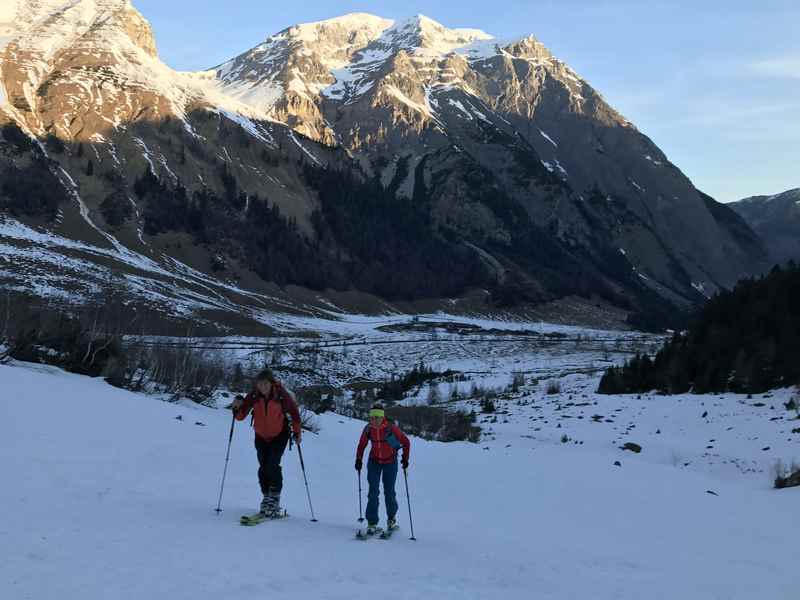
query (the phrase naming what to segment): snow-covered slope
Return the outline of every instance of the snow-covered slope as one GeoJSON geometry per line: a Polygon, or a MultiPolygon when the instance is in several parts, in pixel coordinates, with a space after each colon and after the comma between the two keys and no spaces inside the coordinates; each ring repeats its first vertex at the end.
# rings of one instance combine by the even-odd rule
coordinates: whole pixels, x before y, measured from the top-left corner
{"type": "Polygon", "coordinates": [[[25,364],[0,367],[0,448],[4,479],[0,499],[6,516],[0,523],[4,559],[0,567],[0,595],[5,598],[103,598],[244,599],[269,596],[298,598],[501,598],[694,599],[794,599],[797,491],[775,492],[762,485],[712,479],[707,475],[648,462],[647,454],[622,456],[622,468],[612,465],[622,454],[616,449],[586,451],[584,446],[503,439],[478,445],[414,442],[409,476],[416,542],[409,541],[407,510],[401,479],[401,530],[390,542],[353,540],[358,508],[353,457],[356,438],[363,424],[329,414],[321,417],[322,433],[304,437],[304,455],[318,524],[310,522],[296,451],[284,456],[285,502],[292,518],[250,529],[238,526],[238,515],[254,508],[258,500],[251,432],[240,423],[235,433],[221,517],[214,513],[231,418],[224,411],[166,403],[114,389],[99,381],[25,364]]]}

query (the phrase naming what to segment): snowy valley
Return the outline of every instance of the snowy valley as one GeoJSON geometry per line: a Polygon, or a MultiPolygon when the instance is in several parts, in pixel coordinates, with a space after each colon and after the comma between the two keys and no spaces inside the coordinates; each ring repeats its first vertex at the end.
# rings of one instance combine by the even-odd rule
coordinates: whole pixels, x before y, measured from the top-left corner
{"type": "MultiPolygon", "coordinates": [[[[312,523],[295,449],[284,456],[285,504],[291,518],[253,528],[239,527],[238,516],[256,509],[259,498],[251,429],[240,422],[235,431],[221,515],[214,514],[231,416],[221,395],[215,406],[133,393],[46,366],[14,362],[0,367],[3,395],[0,429],[5,481],[0,497],[9,517],[0,527],[6,558],[0,570],[4,598],[251,598],[266,595],[302,598],[354,598],[382,593],[390,598],[529,598],[599,598],[792,598],[796,581],[797,489],[771,490],[776,464],[800,460],[800,420],[784,408],[792,389],[754,395],[596,395],[600,367],[658,343],[656,337],[527,323],[461,321],[461,327],[480,326],[478,331],[455,333],[441,314],[438,327],[426,332],[396,331],[405,320],[356,319],[327,325],[317,360],[319,377],[335,384],[405,370],[421,360],[441,371],[451,369],[466,375],[463,382],[439,385],[443,405],[475,410],[483,432],[478,443],[412,440],[409,488],[416,541],[411,541],[405,490],[398,481],[401,530],[390,540],[357,541],[358,493],[353,457],[363,422],[329,412],[314,417],[320,431],[304,435],[303,449],[317,523],[312,523]],[[475,385],[496,390],[492,413],[467,396],[475,385]],[[638,444],[640,452],[621,449],[627,443],[638,444]],[[451,402],[453,384],[462,398],[451,402]]],[[[268,361],[276,341],[238,338],[218,341],[231,361],[268,361]]],[[[428,403],[431,389],[425,385],[409,394],[408,403],[428,403]]],[[[301,354],[288,345],[280,360],[287,367],[301,354]]],[[[302,340],[287,332],[282,343],[302,340]]]]}

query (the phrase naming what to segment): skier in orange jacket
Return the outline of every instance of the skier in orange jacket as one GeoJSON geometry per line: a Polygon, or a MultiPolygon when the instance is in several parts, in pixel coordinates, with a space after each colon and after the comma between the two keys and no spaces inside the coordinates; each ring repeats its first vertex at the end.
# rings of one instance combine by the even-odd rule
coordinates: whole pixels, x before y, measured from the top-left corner
{"type": "Polygon", "coordinates": [[[301,420],[297,404],[292,396],[275,377],[271,370],[265,368],[256,378],[254,388],[246,397],[237,396],[231,407],[237,420],[244,420],[252,411],[252,422],[255,432],[255,445],[259,464],[258,477],[262,493],[261,513],[268,517],[276,517],[281,515],[280,499],[283,483],[282,471],[280,462],[289,440],[290,431],[297,443],[301,442],[301,420]]]}

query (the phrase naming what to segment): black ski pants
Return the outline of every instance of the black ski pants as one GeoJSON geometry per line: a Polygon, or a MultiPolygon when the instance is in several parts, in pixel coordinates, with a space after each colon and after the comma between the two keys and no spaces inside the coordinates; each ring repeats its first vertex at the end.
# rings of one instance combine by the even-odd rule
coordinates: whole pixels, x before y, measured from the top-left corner
{"type": "Polygon", "coordinates": [[[269,441],[255,435],[255,444],[259,465],[258,476],[262,494],[280,496],[283,484],[282,470],[280,462],[289,440],[289,432],[288,427],[276,437],[269,441]]]}

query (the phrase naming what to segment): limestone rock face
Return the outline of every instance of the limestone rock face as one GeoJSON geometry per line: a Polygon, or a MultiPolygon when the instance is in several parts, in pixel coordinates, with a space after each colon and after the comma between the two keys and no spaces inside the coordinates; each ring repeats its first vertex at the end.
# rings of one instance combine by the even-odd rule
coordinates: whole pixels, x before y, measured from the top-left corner
{"type": "MultiPolygon", "coordinates": [[[[756,240],[743,244],[726,219],[717,219],[693,185],[645,135],[610,106],[595,89],[533,36],[517,40],[499,40],[478,29],[450,29],[422,15],[396,22],[360,13],[326,21],[294,26],[267,39],[263,44],[213,70],[223,90],[319,142],[344,146],[371,173],[388,183],[400,174],[405,180],[395,182],[399,195],[410,194],[416,173],[407,169],[408,164],[420,165],[423,156],[463,153],[454,160],[490,171],[507,194],[519,202],[539,225],[556,231],[563,240],[578,244],[597,242],[599,224],[604,242],[620,250],[643,281],[658,281],[682,296],[707,295],[761,266],[764,252],[756,240]]],[[[431,161],[425,161],[424,176],[438,180],[431,161]]],[[[453,169],[452,161],[444,161],[442,168],[453,169]]],[[[488,220],[477,228],[492,228],[488,220]]]]}

